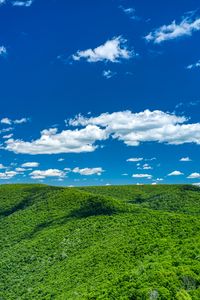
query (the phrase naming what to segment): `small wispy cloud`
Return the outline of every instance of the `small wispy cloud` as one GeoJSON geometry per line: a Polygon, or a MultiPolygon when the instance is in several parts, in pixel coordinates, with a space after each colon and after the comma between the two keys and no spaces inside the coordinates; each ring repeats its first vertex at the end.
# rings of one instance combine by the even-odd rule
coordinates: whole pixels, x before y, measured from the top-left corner
{"type": "Polygon", "coordinates": [[[186,69],[191,70],[191,69],[200,68],[200,60],[199,60],[195,63],[191,64],[186,67],[186,69]]]}
{"type": "Polygon", "coordinates": [[[24,168],[29,168],[38,167],[39,165],[39,163],[37,162],[28,162],[24,163],[20,166],[24,168]]]}
{"type": "Polygon", "coordinates": [[[188,162],[193,161],[188,157],[182,157],[182,159],[181,157],[179,161],[184,162],[188,162]]]}
{"type": "Polygon", "coordinates": [[[5,135],[1,138],[5,139],[9,139],[12,138],[13,134],[11,133],[11,134],[5,135]]]}
{"type": "Polygon", "coordinates": [[[175,109],[184,108],[186,108],[199,105],[200,104],[200,100],[192,100],[194,101],[190,101],[185,103],[183,102],[179,102],[175,107],[175,109]]]}
{"type": "Polygon", "coordinates": [[[135,178],[141,178],[152,179],[152,175],[148,174],[143,174],[145,173],[141,174],[133,174],[132,177],[135,178]]]}
{"type": "Polygon", "coordinates": [[[148,164],[146,163],[141,166],[138,166],[137,169],[140,170],[147,170],[154,169],[148,164]]]}
{"type": "Polygon", "coordinates": [[[135,158],[130,158],[125,161],[129,162],[138,162],[143,160],[143,158],[139,157],[133,157],[135,158]]]}
{"type": "Polygon", "coordinates": [[[156,44],[159,44],[165,41],[176,39],[185,36],[191,36],[193,32],[198,31],[200,30],[200,18],[194,18],[193,14],[190,15],[182,18],[182,20],[180,23],[176,23],[175,19],[171,24],[162,26],[149,33],[149,34],[144,37],[147,42],[152,42],[156,44]]]}
{"type": "MultiPolygon", "coordinates": [[[[7,48],[6,47],[2,45],[1,47],[0,45],[0,56],[4,57],[3,56],[5,57],[7,54],[7,48]]],[[[0,2],[0,4],[1,4],[1,3],[0,2]]]]}
{"type": "Polygon", "coordinates": [[[22,1],[18,0],[20,1],[13,1],[12,4],[13,6],[26,7],[30,7],[32,5],[33,1],[34,0],[20,0],[22,1]]]}
{"type": "Polygon", "coordinates": [[[167,175],[168,176],[178,176],[183,175],[185,174],[179,171],[176,170],[172,172],[167,175]]]}
{"type": "Polygon", "coordinates": [[[98,62],[102,61],[115,63],[120,62],[121,59],[129,59],[134,56],[136,56],[135,52],[132,50],[128,49],[127,44],[127,40],[122,37],[123,36],[117,36],[119,37],[115,37],[110,40],[106,41],[104,44],[97,47],[93,49],[90,48],[86,50],[80,51],[80,50],[76,52],[76,53],[72,55],[72,59],[75,61],[79,61],[81,59],[85,59],[86,61],[91,63],[98,62]]]}
{"type": "Polygon", "coordinates": [[[3,117],[0,121],[1,124],[9,125],[16,124],[22,124],[28,122],[29,120],[28,118],[24,118],[13,120],[9,119],[11,118],[6,117],[4,119],[3,117]]]}
{"type": "Polygon", "coordinates": [[[110,70],[103,70],[102,75],[104,77],[107,79],[109,79],[116,75],[117,73],[110,70]]]}
{"type": "Polygon", "coordinates": [[[119,8],[120,9],[128,16],[129,16],[130,19],[137,21],[139,21],[141,18],[136,15],[136,11],[135,9],[131,7],[125,8],[124,6],[120,5],[119,8]]]}
{"type": "Polygon", "coordinates": [[[77,173],[81,175],[89,176],[92,175],[96,175],[100,176],[104,171],[101,167],[91,168],[85,168],[79,169],[81,168],[77,167],[72,170],[73,173],[77,173]]]}

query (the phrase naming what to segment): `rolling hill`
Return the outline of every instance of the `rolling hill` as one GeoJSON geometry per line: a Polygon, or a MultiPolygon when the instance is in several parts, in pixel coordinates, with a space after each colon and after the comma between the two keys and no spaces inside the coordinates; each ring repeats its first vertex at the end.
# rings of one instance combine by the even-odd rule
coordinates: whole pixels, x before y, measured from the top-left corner
{"type": "Polygon", "coordinates": [[[17,299],[109,299],[175,299],[179,300],[200,299],[200,188],[188,185],[129,186],[84,187],[78,188],[52,187],[54,186],[26,184],[22,185],[0,185],[0,296],[0,300],[17,299]]]}

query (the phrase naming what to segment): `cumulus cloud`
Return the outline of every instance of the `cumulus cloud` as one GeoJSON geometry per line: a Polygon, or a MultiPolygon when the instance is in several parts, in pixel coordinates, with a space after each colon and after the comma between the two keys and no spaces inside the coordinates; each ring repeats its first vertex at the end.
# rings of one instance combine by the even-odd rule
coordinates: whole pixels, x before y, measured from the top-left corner
{"type": "Polygon", "coordinates": [[[5,169],[6,167],[2,164],[0,162],[0,169],[5,169]]]}
{"type": "Polygon", "coordinates": [[[32,5],[33,1],[34,0],[20,0],[22,1],[18,0],[20,1],[13,1],[12,4],[13,6],[26,7],[30,7],[32,5]]]}
{"type": "Polygon", "coordinates": [[[191,173],[187,178],[191,179],[195,179],[200,178],[200,173],[194,172],[195,173],[191,173]]]}
{"type": "Polygon", "coordinates": [[[167,25],[164,25],[146,35],[145,37],[146,41],[150,42],[151,41],[156,44],[158,44],[168,40],[171,40],[185,36],[191,36],[193,32],[198,31],[200,30],[200,18],[194,18],[191,14],[190,16],[184,17],[180,23],[176,23],[175,19],[171,24],[167,25]]]}
{"type": "Polygon", "coordinates": [[[138,162],[143,160],[143,158],[139,158],[135,157],[136,158],[130,158],[125,161],[129,162],[138,162]]]}
{"type": "Polygon", "coordinates": [[[1,124],[11,125],[12,122],[9,118],[5,117],[6,118],[2,118],[0,122],[1,122],[1,124]]]}
{"type": "Polygon", "coordinates": [[[74,173],[80,173],[78,174],[87,176],[91,175],[101,175],[104,171],[101,167],[91,168],[83,168],[81,169],[78,167],[75,168],[71,171],[74,173]]]}
{"type": "Polygon", "coordinates": [[[34,179],[43,179],[51,177],[55,177],[62,178],[65,176],[65,172],[61,171],[63,170],[53,169],[48,169],[46,170],[34,170],[34,171],[30,173],[31,178],[34,179]]]}
{"type": "Polygon", "coordinates": [[[186,67],[186,68],[190,70],[190,69],[199,68],[200,68],[200,60],[199,60],[195,63],[191,64],[186,67]]]}
{"type": "Polygon", "coordinates": [[[179,171],[176,170],[172,172],[167,175],[168,176],[178,176],[183,175],[185,174],[179,171]]]}
{"type": "Polygon", "coordinates": [[[188,157],[183,157],[179,159],[181,160],[179,161],[184,162],[188,162],[193,161],[188,157]]]}
{"type": "Polygon", "coordinates": [[[29,168],[38,167],[39,165],[39,163],[37,162],[25,162],[27,163],[23,163],[22,166],[24,168],[29,168]]]}
{"type": "Polygon", "coordinates": [[[16,171],[7,171],[3,172],[0,172],[0,179],[4,180],[8,180],[11,179],[18,174],[16,171]]]}
{"type": "Polygon", "coordinates": [[[153,111],[147,110],[137,113],[133,113],[130,111],[115,112],[110,114],[105,112],[97,117],[86,118],[81,115],[76,116],[74,119],[69,120],[69,124],[73,126],[85,126],[89,124],[99,126],[105,128],[105,131],[115,139],[122,141],[129,146],[138,146],[142,142],[157,142],[177,145],[187,143],[193,143],[200,144],[200,123],[188,124],[182,124],[188,121],[186,117],[182,116],[177,116],[174,114],[167,113],[157,110],[153,111]]]}
{"type": "MultiPolygon", "coordinates": [[[[92,152],[99,146],[95,143],[98,141],[102,141],[111,138],[121,141],[128,146],[137,146],[145,142],[155,142],[176,145],[180,145],[186,143],[191,143],[200,144],[200,123],[192,123],[188,124],[188,119],[183,116],[179,116],[161,111],[157,110],[154,111],[146,110],[138,113],[134,113],[130,111],[123,111],[111,113],[104,113],[96,117],[86,117],[79,115],[74,118],[67,121],[67,125],[79,128],[64,130],[59,133],[56,128],[47,129],[42,131],[40,138],[32,141],[25,141],[18,139],[10,139],[6,141],[4,149],[17,153],[32,154],[47,154],[70,153],[92,152]]],[[[130,159],[127,161],[135,161],[130,159]]]]}
{"type": "Polygon", "coordinates": [[[93,49],[89,49],[82,51],[77,51],[72,57],[73,60],[78,61],[81,59],[85,59],[88,62],[97,62],[102,61],[111,62],[113,63],[120,62],[121,59],[129,59],[135,55],[136,55],[133,50],[129,50],[126,44],[127,42],[128,41],[120,36],[117,37],[115,37],[110,40],[106,41],[104,44],[97,47],[93,49]]]}
{"type": "Polygon", "coordinates": [[[141,178],[152,179],[152,175],[150,174],[146,174],[142,173],[144,174],[133,174],[132,177],[135,178],[141,178]]]}
{"type": "Polygon", "coordinates": [[[30,142],[26,142],[21,140],[17,140],[11,139],[6,142],[7,146],[6,147],[7,150],[12,151],[16,153],[33,154],[48,154],[69,153],[73,153],[90,152],[94,151],[97,147],[94,143],[99,140],[103,140],[107,138],[107,134],[105,130],[101,129],[97,126],[89,125],[84,128],[79,130],[78,129],[74,130],[64,130],[58,134],[56,128],[41,131],[41,137],[34,141],[30,142]]]}

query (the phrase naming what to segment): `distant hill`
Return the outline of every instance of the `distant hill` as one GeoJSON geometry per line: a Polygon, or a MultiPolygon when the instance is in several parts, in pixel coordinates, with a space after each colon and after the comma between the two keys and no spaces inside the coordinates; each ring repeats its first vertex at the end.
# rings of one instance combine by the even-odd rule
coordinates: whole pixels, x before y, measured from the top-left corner
{"type": "Polygon", "coordinates": [[[14,299],[56,299],[61,300],[82,299],[130,299],[134,300],[147,299],[175,299],[179,300],[200,299],[200,188],[188,185],[117,186],[70,188],[26,184],[22,185],[0,185],[0,300],[14,299]]]}

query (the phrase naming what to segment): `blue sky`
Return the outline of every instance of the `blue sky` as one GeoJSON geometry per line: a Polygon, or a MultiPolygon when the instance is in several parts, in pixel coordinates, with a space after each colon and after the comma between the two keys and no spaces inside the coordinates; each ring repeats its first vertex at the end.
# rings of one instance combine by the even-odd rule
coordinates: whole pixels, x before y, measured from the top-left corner
{"type": "Polygon", "coordinates": [[[0,183],[27,182],[42,182],[50,184],[72,186],[83,185],[131,184],[189,183],[200,184],[200,122],[199,118],[200,104],[200,92],[199,88],[200,72],[200,2],[195,0],[187,1],[152,1],[106,0],[102,1],[28,0],[0,0],[0,97],[1,101],[0,134],[1,143],[0,156],[0,183]]]}

